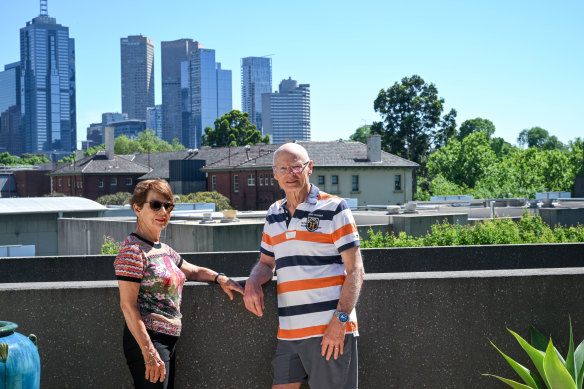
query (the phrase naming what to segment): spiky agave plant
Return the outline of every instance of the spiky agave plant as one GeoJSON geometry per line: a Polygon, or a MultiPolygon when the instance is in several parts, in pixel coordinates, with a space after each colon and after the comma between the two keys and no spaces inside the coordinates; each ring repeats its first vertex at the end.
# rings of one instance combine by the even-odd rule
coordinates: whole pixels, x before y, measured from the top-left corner
{"type": "Polygon", "coordinates": [[[516,333],[508,329],[531,359],[542,379],[542,382],[537,375],[505,354],[491,342],[491,343],[521,378],[525,384],[490,374],[482,375],[495,377],[515,389],[582,389],[584,370],[584,341],[574,350],[572,326],[570,321],[570,333],[569,350],[565,360],[554,346],[552,340],[548,339],[532,326],[531,331],[531,345],[516,333]]]}

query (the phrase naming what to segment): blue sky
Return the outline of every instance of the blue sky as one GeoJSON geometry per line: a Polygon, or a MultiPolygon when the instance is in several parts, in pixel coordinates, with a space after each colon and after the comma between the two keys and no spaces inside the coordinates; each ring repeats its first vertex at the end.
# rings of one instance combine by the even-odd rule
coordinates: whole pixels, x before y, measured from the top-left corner
{"type": "MultiPolygon", "coordinates": [[[[570,0],[553,2],[540,0],[484,1],[322,1],[206,1],[102,0],[98,1],[48,0],[48,14],[70,29],[70,34],[76,41],[78,140],[85,139],[88,124],[101,121],[101,112],[119,112],[121,108],[119,38],[142,33],[155,41],[155,63],[156,103],[161,104],[160,41],[193,38],[216,51],[216,59],[233,72],[233,107],[241,110],[240,57],[272,55],[274,90],[282,79],[290,77],[311,86],[312,140],[346,139],[361,125],[381,119],[373,109],[373,102],[380,89],[389,87],[404,77],[418,74],[427,82],[434,83],[445,102],[445,113],[454,107],[458,112],[457,124],[477,116],[491,120],[496,126],[496,135],[514,144],[521,129],[541,126],[564,142],[584,135],[584,126],[579,114],[584,110],[584,49],[584,1],[570,0]]],[[[19,29],[39,13],[39,0],[3,0],[0,4],[0,66],[19,60],[19,29]]]]}

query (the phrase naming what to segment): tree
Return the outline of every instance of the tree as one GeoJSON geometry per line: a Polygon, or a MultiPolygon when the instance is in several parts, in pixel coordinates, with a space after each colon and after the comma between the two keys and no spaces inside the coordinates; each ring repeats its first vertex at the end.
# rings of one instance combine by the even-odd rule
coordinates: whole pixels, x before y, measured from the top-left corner
{"type": "Polygon", "coordinates": [[[270,139],[268,135],[262,137],[261,133],[257,130],[255,125],[249,122],[248,118],[249,114],[236,110],[232,110],[214,121],[214,129],[208,126],[205,128],[205,132],[202,136],[202,144],[208,146],[215,147],[252,145],[259,143],[269,143],[270,139]]]}
{"type": "Polygon", "coordinates": [[[367,142],[367,136],[369,136],[371,132],[371,125],[363,125],[356,129],[355,133],[352,134],[349,138],[350,141],[356,142],[360,142],[366,144],[367,142]]]}
{"type": "Polygon", "coordinates": [[[433,134],[434,138],[434,144],[436,148],[439,148],[446,145],[451,139],[455,139],[457,137],[456,120],[457,112],[454,108],[449,113],[443,116],[440,126],[433,134]]]}
{"type": "Polygon", "coordinates": [[[474,132],[484,132],[490,140],[495,131],[495,126],[490,120],[486,119],[478,118],[467,120],[461,124],[459,131],[458,138],[461,141],[469,135],[474,132]]]}
{"type": "Polygon", "coordinates": [[[501,159],[516,150],[516,147],[507,142],[501,137],[491,138],[490,143],[489,141],[491,149],[496,153],[497,158],[501,159]]]}
{"type": "Polygon", "coordinates": [[[0,165],[35,165],[42,163],[51,162],[47,158],[45,154],[31,154],[25,153],[21,155],[21,157],[11,155],[7,152],[0,153],[0,165]]]}
{"type": "Polygon", "coordinates": [[[438,91],[434,84],[427,84],[418,74],[411,77],[406,77],[386,90],[381,90],[374,102],[374,110],[382,115],[383,122],[374,124],[372,130],[382,135],[382,146],[384,150],[415,162],[423,164],[430,150],[433,131],[440,123],[444,100],[438,96],[438,91]]]}
{"type": "Polygon", "coordinates": [[[565,149],[565,146],[558,140],[556,136],[550,136],[547,130],[540,127],[533,127],[530,129],[525,129],[521,131],[517,139],[518,144],[522,147],[526,146],[528,148],[535,147],[540,150],[544,150],[565,149]]]}
{"type": "Polygon", "coordinates": [[[132,194],[128,192],[116,192],[118,193],[105,195],[98,197],[95,201],[100,204],[105,205],[122,205],[129,204],[129,199],[131,198],[132,194]]]}
{"type": "Polygon", "coordinates": [[[222,211],[225,209],[232,209],[229,199],[225,196],[220,193],[216,192],[207,192],[204,191],[200,192],[192,193],[185,195],[177,195],[174,200],[179,203],[215,203],[216,207],[216,211],[222,211]]]}

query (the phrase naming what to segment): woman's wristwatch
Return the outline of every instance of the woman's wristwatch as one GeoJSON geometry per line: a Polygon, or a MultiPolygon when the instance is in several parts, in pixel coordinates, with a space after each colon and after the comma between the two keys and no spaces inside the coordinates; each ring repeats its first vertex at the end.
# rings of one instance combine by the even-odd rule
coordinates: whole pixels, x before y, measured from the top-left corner
{"type": "Polygon", "coordinates": [[[215,277],[213,282],[218,284],[219,283],[218,281],[218,277],[222,276],[226,276],[225,275],[224,273],[217,273],[217,275],[215,277]]]}

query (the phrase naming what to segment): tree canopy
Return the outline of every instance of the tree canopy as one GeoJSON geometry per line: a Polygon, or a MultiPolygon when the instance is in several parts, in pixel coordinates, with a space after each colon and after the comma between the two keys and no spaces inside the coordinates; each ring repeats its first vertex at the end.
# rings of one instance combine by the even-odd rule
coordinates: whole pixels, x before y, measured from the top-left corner
{"type": "Polygon", "coordinates": [[[525,129],[521,131],[517,139],[518,144],[522,147],[526,147],[529,148],[534,147],[538,149],[543,150],[563,149],[565,146],[558,140],[556,136],[550,136],[547,130],[540,127],[533,127],[530,129],[525,129]]]}
{"type": "Polygon", "coordinates": [[[30,154],[26,153],[21,155],[21,157],[16,156],[12,155],[7,152],[0,153],[0,165],[14,166],[17,165],[36,165],[42,163],[50,162],[50,161],[45,154],[30,154]]]}
{"type": "Polygon", "coordinates": [[[430,149],[433,139],[433,135],[441,123],[441,116],[443,109],[444,99],[438,96],[438,91],[434,84],[427,84],[418,74],[411,77],[404,77],[400,83],[396,82],[393,86],[385,90],[381,90],[374,102],[374,108],[382,117],[383,121],[374,124],[372,131],[382,135],[382,147],[389,152],[418,163],[424,163],[430,149]]]}
{"type": "Polygon", "coordinates": [[[490,120],[481,118],[476,118],[464,121],[461,125],[459,129],[458,138],[461,142],[465,138],[471,134],[475,132],[482,132],[486,134],[489,140],[495,132],[495,126],[490,120]]]}
{"type": "Polygon", "coordinates": [[[214,128],[207,126],[205,132],[202,136],[202,144],[206,146],[216,147],[253,145],[259,143],[269,143],[270,140],[269,135],[264,136],[257,130],[255,125],[250,122],[248,118],[249,114],[236,110],[232,110],[214,121],[214,128]]]}
{"type": "Polygon", "coordinates": [[[222,211],[226,209],[232,209],[229,198],[217,192],[209,192],[204,191],[200,192],[192,193],[185,195],[177,195],[175,198],[175,202],[180,203],[215,203],[215,208],[217,212],[222,211]]]}
{"type": "Polygon", "coordinates": [[[363,125],[356,129],[356,130],[349,138],[350,141],[356,142],[360,142],[366,144],[367,140],[367,136],[370,135],[371,131],[371,125],[363,125]]]}

